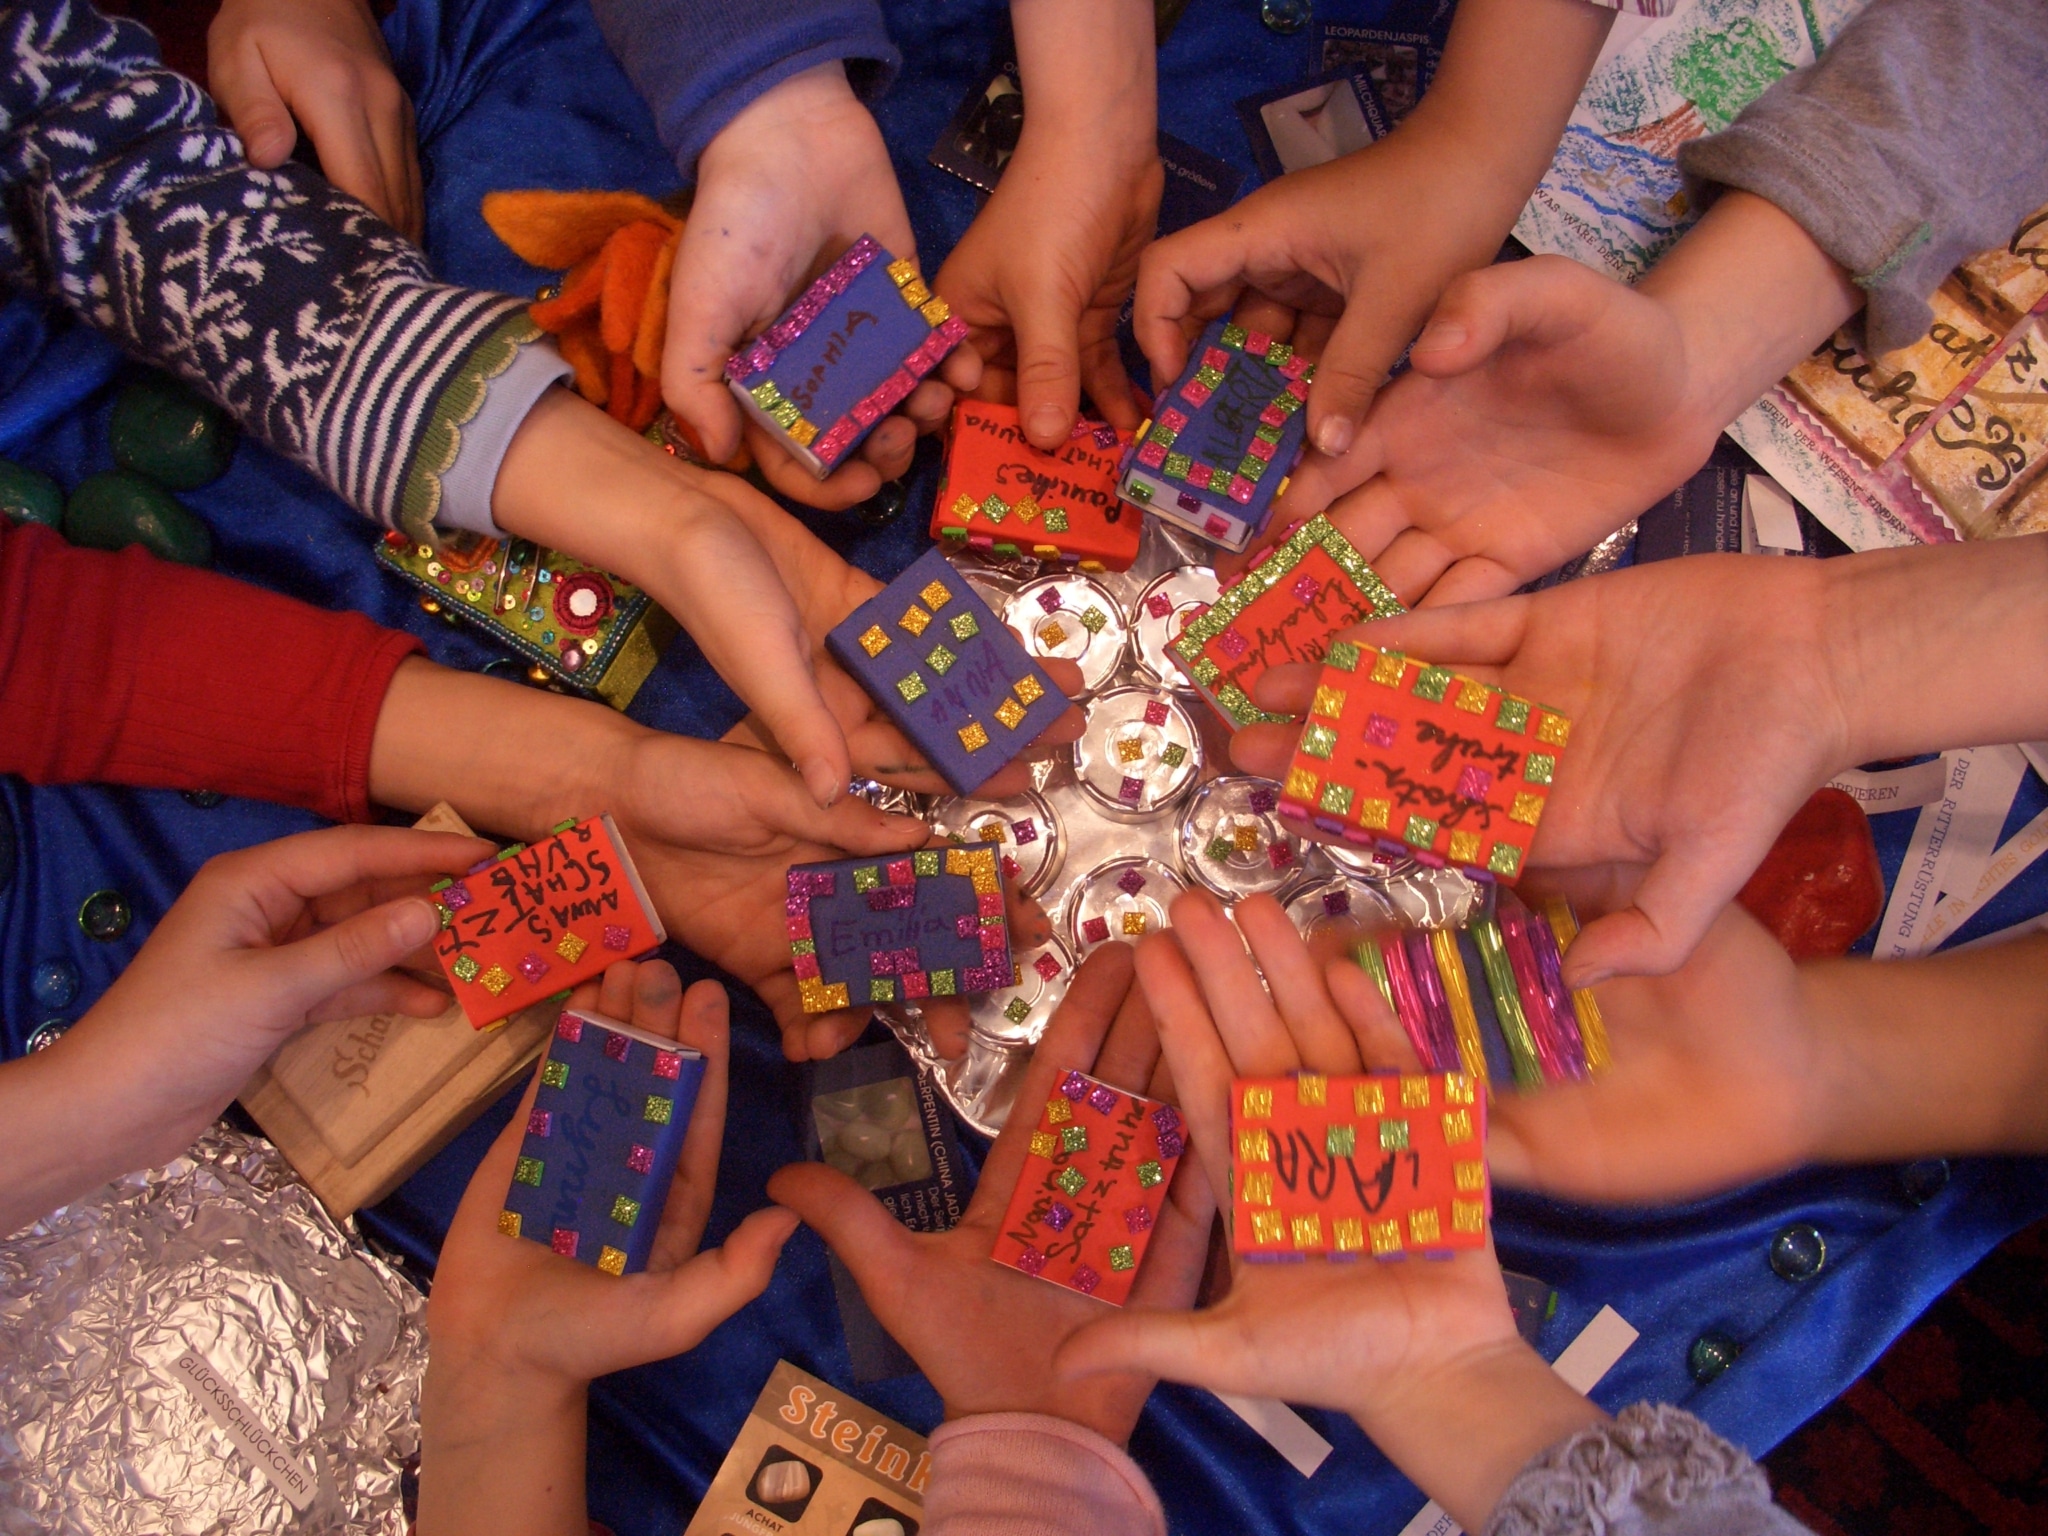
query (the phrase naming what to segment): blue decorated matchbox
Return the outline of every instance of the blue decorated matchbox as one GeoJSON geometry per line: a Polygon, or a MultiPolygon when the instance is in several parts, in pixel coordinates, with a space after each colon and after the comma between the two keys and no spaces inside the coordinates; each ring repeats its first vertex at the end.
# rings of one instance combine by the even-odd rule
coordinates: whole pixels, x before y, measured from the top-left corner
{"type": "Polygon", "coordinates": [[[788,871],[786,925],[803,1008],[812,1013],[870,1003],[983,993],[1017,985],[1000,868],[992,845],[922,849],[890,858],[845,860],[792,866],[788,871]]]}
{"type": "Polygon", "coordinates": [[[1023,751],[1066,710],[1068,700],[1024,650],[1019,641],[938,550],[931,550],[827,635],[827,650],[856,678],[958,793],[969,794],[1023,751]]]}
{"type": "Polygon", "coordinates": [[[822,480],[966,337],[966,326],[922,282],[912,259],[896,259],[870,236],[864,235],[768,328],[727,363],[726,377],[741,406],[822,480]]]}
{"type": "Polygon", "coordinates": [[[551,1042],[499,1224],[500,1232],[550,1246],[554,1252],[617,1276],[644,1270],[658,1229],[706,1063],[699,1052],[595,1013],[564,1009],[551,1042]]]}
{"type": "Polygon", "coordinates": [[[1153,417],[1139,430],[1122,460],[1121,496],[1231,551],[1241,551],[1265,525],[1273,504],[1301,452],[1305,437],[1304,407],[1315,369],[1295,355],[1292,346],[1225,320],[1212,321],[1192,349],[1181,377],[1160,397],[1153,417]]]}

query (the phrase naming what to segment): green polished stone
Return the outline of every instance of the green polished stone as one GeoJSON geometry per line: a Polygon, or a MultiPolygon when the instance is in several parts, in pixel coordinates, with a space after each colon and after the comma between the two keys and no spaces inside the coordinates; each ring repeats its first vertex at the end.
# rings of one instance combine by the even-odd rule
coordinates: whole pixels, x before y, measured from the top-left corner
{"type": "Polygon", "coordinates": [[[10,461],[0,460],[0,514],[15,522],[39,523],[54,528],[61,526],[64,507],[64,496],[57,482],[40,472],[10,461]]]}
{"type": "Polygon", "coordinates": [[[193,490],[219,477],[228,468],[238,437],[233,423],[216,407],[165,374],[151,373],[124,387],[114,406],[108,433],[116,463],[173,490],[193,490]]]}
{"type": "Polygon", "coordinates": [[[212,564],[211,536],[204,524],[160,486],[130,471],[114,470],[87,477],[72,493],[65,512],[63,531],[70,542],[84,547],[114,550],[139,543],[161,558],[197,566],[212,564]]]}

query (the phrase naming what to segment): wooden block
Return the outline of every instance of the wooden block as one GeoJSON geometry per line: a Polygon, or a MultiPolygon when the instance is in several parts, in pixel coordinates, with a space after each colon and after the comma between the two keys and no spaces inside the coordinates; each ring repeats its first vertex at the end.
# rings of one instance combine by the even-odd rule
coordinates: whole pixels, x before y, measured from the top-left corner
{"type": "Polygon", "coordinates": [[[2048,464],[2048,334],[2038,320],[2028,322],[2010,337],[1998,359],[1953,407],[1931,423],[1905,457],[1915,480],[1942,506],[1967,538],[1999,537],[2011,531],[2001,514],[2048,464]]]}
{"type": "MultiPolygon", "coordinates": [[[[433,1020],[387,1015],[332,1021],[310,1027],[289,1041],[243,1088],[240,1101],[337,1218],[383,1198],[501,1094],[539,1055],[560,1009],[543,1002],[485,1033],[471,1028],[458,1005],[433,1020]]],[[[444,802],[415,824],[423,829],[467,834],[469,829],[444,802]]]]}
{"type": "Polygon", "coordinates": [[[1234,1205],[1230,1218],[1233,1248],[1247,1257],[1291,1258],[1300,1255],[1400,1257],[1408,1252],[1432,1253],[1483,1247],[1490,1200],[1484,1153],[1486,1096],[1462,1073],[1331,1075],[1304,1073],[1293,1076],[1236,1079],[1230,1092],[1234,1205]]]}

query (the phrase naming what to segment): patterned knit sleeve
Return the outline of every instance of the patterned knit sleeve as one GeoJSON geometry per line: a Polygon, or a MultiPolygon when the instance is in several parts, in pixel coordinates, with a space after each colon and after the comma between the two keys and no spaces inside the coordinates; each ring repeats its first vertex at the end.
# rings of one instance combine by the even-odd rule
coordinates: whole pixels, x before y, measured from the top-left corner
{"type": "Polygon", "coordinates": [[[26,0],[0,7],[10,66],[0,83],[0,284],[42,287],[136,355],[179,376],[222,405],[262,443],[305,466],[364,514],[423,538],[438,515],[475,527],[478,510],[446,507],[444,482],[495,379],[541,337],[520,299],[433,282],[421,254],[366,209],[300,165],[255,170],[200,88],[161,66],[153,38],[135,23],[110,20],[79,0],[26,0]]]}

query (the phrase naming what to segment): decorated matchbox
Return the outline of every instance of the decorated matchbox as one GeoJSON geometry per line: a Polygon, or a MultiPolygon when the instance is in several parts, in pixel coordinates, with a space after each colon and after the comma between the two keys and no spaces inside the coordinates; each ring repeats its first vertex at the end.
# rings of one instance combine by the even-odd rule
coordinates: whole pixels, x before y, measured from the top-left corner
{"type": "Polygon", "coordinates": [[[1484,1246],[1490,1202],[1484,1154],[1485,1098],[1471,1077],[1453,1073],[1330,1076],[1320,1074],[1236,1079],[1231,1088],[1233,1243],[1235,1252],[1252,1258],[1351,1257],[1369,1253],[1383,1259],[1484,1246]]]}
{"type": "Polygon", "coordinates": [[[871,237],[864,235],[761,335],[727,362],[726,377],[740,405],[821,479],[825,477],[966,337],[966,326],[924,285],[911,258],[895,259],[871,237]]]}
{"type": "Polygon", "coordinates": [[[882,859],[856,859],[792,866],[787,875],[786,927],[804,1009],[814,1013],[865,1004],[984,993],[1017,985],[997,850],[984,846],[924,849],[882,859]]]}
{"type": "Polygon", "coordinates": [[[1065,711],[1068,701],[1004,624],[937,549],[929,551],[828,635],[827,649],[867,690],[959,794],[969,794],[1021,752],[1065,711]]]}
{"type": "Polygon", "coordinates": [[[442,881],[430,890],[443,924],[433,946],[467,1018],[478,1028],[489,1026],[542,999],[564,994],[617,961],[646,955],[666,940],[665,932],[609,815],[559,825],[550,836],[531,845],[514,844],[455,879],[442,881]]]}
{"type": "Polygon", "coordinates": [[[1052,453],[1042,452],[1024,437],[1015,406],[962,399],[954,411],[945,473],[934,506],[930,535],[950,547],[977,549],[999,557],[1028,557],[1071,564],[1088,571],[1125,571],[1137,557],[1142,531],[1142,514],[1122,501],[1117,490],[1122,440],[1113,428],[1098,422],[1078,421],[1068,442],[1052,453]]]}
{"type": "Polygon", "coordinates": [[[992,1256],[994,1261],[1119,1306],[1127,1299],[1153,1229],[1163,1210],[1176,1166],[1185,1149],[1185,1126],[1174,1107],[1119,1090],[1077,1071],[1064,1072],[1040,1114],[992,1256]]]}
{"type": "Polygon", "coordinates": [[[1511,884],[1521,872],[1570,732],[1567,717],[1486,684],[1396,653],[1339,641],[1332,644],[1281,795],[1280,812],[1328,837],[1383,848],[1438,865],[1449,863],[1511,884]]]}
{"type": "Polygon", "coordinates": [[[1301,451],[1305,436],[1304,410],[1314,369],[1295,355],[1290,345],[1223,319],[1212,322],[1192,348],[1182,376],[1160,397],[1154,417],[1144,424],[1123,457],[1121,495],[1227,549],[1238,552],[1264,527],[1274,501],[1301,451]]]}
{"type": "Polygon", "coordinates": [[[559,1016],[499,1220],[500,1232],[546,1245],[559,1254],[616,1276],[644,1270],[656,1235],[706,1063],[697,1051],[598,1014],[570,1009],[559,1016]]]}
{"type": "Polygon", "coordinates": [[[1232,727],[1292,718],[1260,711],[1251,698],[1257,680],[1274,665],[1322,661],[1333,636],[1358,622],[1400,614],[1404,606],[1325,515],[1317,514],[1223,590],[1212,606],[1189,620],[1168,651],[1210,703],[1232,727]]]}

